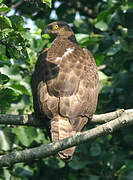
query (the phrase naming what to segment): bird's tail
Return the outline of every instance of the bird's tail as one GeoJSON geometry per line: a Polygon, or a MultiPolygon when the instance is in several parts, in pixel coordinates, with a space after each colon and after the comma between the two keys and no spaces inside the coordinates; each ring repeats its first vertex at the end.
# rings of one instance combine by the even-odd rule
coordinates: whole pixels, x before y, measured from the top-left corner
{"type": "MultiPolygon", "coordinates": [[[[73,135],[76,134],[76,131],[74,131],[72,125],[70,123],[68,118],[66,118],[58,116],[59,117],[54,117],[51,121],[51,136],[52,142],[58,141],[73,135]]],[[[63,160],[69,160],[71,159],[73,154],[75,150],[75,147],[71,147],[71,148],[66,149],[59,152],[58,153],[59,157],[63,160]]]]}

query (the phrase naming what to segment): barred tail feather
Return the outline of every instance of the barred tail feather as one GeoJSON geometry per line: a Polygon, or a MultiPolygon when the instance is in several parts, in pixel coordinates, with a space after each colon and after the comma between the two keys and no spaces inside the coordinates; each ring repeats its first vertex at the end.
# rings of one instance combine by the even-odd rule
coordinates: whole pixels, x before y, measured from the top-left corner
{"type": "MultiPolygon", "coordinates": [[[[51,134],[52,142],[58,141],[73,135],[76,134],[76,131],[74,131],[72,125],[70,123],[68,118],[66,118],[58,116],[59,117],[54,117],[51,121],[51,134]]],[[[71,159],[73,154],[75,150],[75,147],[70,147],[72,148],[69,148],[59,152],[58,154],[61,159],[64,160],[69,160],[71,159]]]]}

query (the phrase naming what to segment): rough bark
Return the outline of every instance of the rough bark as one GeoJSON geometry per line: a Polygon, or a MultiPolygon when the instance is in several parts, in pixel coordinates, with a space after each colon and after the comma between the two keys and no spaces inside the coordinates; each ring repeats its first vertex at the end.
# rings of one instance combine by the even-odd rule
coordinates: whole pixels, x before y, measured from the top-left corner
{"type": "MultiPolygon", "coordinates": [[[[131,110],[120,110],[110,113],[103,114],[99,115],[95,115],[93,119],[93,122],[105,122],[107,123],[98,126],[90,130],[80,133],[78,133],[75,135],[65,139],[57,142],[39,146],[35,148],[27,149],[20,151],[14,151],[5,155],[0,156],[0,167],[9,166],[10,166],[15,163],[28,161],[31,160],[48,157],[49,156],[55,154],[59,151],[73,146],[87,142],[90,142],[88,141],[94,139],[97,137],[103,136],[112,133],[114,130],[133,124],[133,109],[129,109],[131,110]]],[[[28,123],[28,118],[26,119],[27,121],[23,121],[24,116],[20,116],[21,121],[21,125],[31,125],[29,124],[28,123]],[[24,122],[26,123],[22,123],[22,122],[24,122]]],[[[33,121],[29,122],[33,125],[34,125],[33,121]]],[[[14,119],[8,117],[8,121],[9,123],[9,119],[14,119]]],[[[3,116],[6,120],[6,116],[7,115],[3,116]]],[[[19,116],[15,116],[19,119],[19,116]]],[[[26,116],[26,117],[30,117],[31,116],[26,116]]],[[[12,115],[9,116],[12,117],[12,115]]]]}
{"type": "MultiPolygon", "coordinates": [[[[44,127],[44,126],[43,122],[40,121],[36,119],[35,118],[33,115],[14,115],[0,114],[0,124],[16,125],[33,126],[44,127]]],[[[98,123],[96,124],[108,122],[120,116],[121,116],[121,115],[124,111],[123,109],[119,109],[119,110],[112,112],[98,115],[94,115],[92,121],[91,119],[91,123],[98,123]]],[[[125,110],[125,111],[127,114],[131,114],[133,113],[133,109],[129,110],[125,110]]]]}

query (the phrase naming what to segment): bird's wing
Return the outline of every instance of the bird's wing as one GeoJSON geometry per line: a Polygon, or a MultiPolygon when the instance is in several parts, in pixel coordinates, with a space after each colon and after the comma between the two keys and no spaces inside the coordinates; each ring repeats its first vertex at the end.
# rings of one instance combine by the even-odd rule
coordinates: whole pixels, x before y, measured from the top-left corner
{"type": "Polygon", "coordinates": [[[64,117],[68,117],[75,130],[77,131],[81,130],[87,121],[86,117],[91,118],[96,108],[98,92],[98,78],[96,65],[93,57],[90,52],[86,49],[75,48],[74,50],[69,53],[67,53],[59,59],[53,60],[54,63],[48,62],[44,60],[46,60],[47,50],[44,51],[39,57],[36,65],[35,72],[33,75],[34,87],[33,86],[34,107],[36,114],[40,114],[45,115],[45,114],[50,118],[59,114],[64,117]]]}
{"type": "MultiPolygon", "coordinates": [[[[80,79],[81,76],[83,71],[82,60],[83,62],[83,58],[84,57],[80,56],[81,50],[76,46],[71,47],[73,48],[68,48],[61,57],[56,57],[56,59],[53,59],[53,61],[57,66],[59,69],[58,74],[57,72],[56,77],[47,82],[47,86],[50,93],[52,95],[59,97],[64,97],[73,95],[77,92],[80,79]]],[[[51,68],[51,75],[52,73],[54,74],[55,69],[53,68],[51,68]]]]}
{"type": "Polygon", "coordinates": [[[89,51],[85,48],[83,49],[86,56],[87,61],[86,64],[85,74],[87,75],[86,78],[87,76],[87,81],[86,85],[88,90],[87,93],[88,99],[87,108],[85,112],[84,112],[87,117],[92,118],[92,116],[94,113],[96,109],[98,96],[99,83],[98,72],[95,61],[90,51],[89,51]]]}
{"type": "MultiPolygon", "coordinates": [[[[93,57],[90,52],[86,49],[83,49],[79,56],[78,57],[79,61],[74,66],[79,68],[74,69],[73,67],[73,71],[74,75],[77,74],[76,79],[73,79],[74,82],[78,81],[77,82],[77,89],[75,93],[68,97],[64,96],[60,98],[60,114],[63,116],[69,117],[70,120],[73,126],[76,130],[76,131],[80,131],[84,126],[87,122],[87,121],[86,117],[91,118],[96,109],[98,93],[98,79],[97,68],[93,57]],[[77,75],[80,74],[80,77],[77,75]]],[[[72,76],[73,78],[73,73],[72,76]]]]}

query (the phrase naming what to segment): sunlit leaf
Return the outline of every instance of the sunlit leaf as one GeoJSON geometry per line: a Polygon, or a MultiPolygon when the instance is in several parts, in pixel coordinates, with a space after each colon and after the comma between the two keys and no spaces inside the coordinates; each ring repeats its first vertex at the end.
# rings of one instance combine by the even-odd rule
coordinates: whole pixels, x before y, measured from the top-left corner
{"type": "Polygon", "coordinates": [[[96,23],[95,26],[96,28],[101,30],[102,31],[106,31],[108,29],[108,25],[103,21],[100,21],[96,23]]]}
{"type": "Polygon", "coordinates": [[[0,126],[0,149],[1,149],[6,151],[11,149],[12,147],[12,143],[14,143],[14,136],[11,131],[11,129],[7,127],[4,127],[0,126]]]}
{"type": "Polygon", "coordinates": [[[86,34],[83,34],[79,33],[75,35],[76,37],[77,42],[78,40],[79,45],[84,46],[82,47],[87,46],[93,44],[94,44],[99,41],[100,41],[103,36],[99,34],[97,34],[91,33],[90,35],[86,34]]]}
{"type": "Polygon", "coordinates": [[[81,34],[76,34],[76,39],[79,43],[83,43],[88,40],[89,40],[89,35],[87,34],[83,34],[79,33],[81,34]]]}
{"type": "Polygon", "coordinates": [[[50,35],[46,34],[44,34],[41,36],[45,39],[51,39],[50,35]]]}
{"type": "Polygon", "coordinates": [[[11,10],[4,4],[0,4],[0,12],[7,12],[11,10]]]}
{"type": "Polygon", "coordinates": [[[7,140],[8,136],[6,139],[6,136],[4,132],[4,130],[0,129],[0,148],[6,151],[9,150],[9,144],[7,140]]]}
{"type": "Polygon", "coordinates": [[[115,44],[107,51],[107,55],[110,56],[111,56],[115,54],[120,51],[121,47],[120,49],[120,44],[115,44]]]}
{"type": "Polygon", "coordinates": [[[109,77],[101,71],[98,71],[99,81],[99,89],[101,90],[104,86],[108,84],[108,79],[109,77]]]}
{"type": "Polygon", "coordinates": [[[52,6],[52,0],[41,0],[41,1],[51,8],[52,6]]]}

